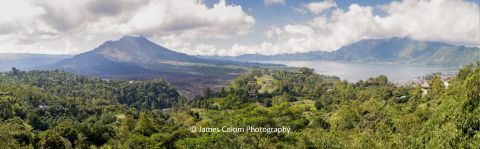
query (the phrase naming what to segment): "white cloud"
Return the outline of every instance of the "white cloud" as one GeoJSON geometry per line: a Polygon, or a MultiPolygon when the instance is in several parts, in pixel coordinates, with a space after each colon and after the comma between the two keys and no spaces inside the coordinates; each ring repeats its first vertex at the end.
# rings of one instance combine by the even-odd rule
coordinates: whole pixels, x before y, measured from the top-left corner
{"type": "Polygon", "coordinates": [[[0,2],[0,44],[0,52],[30,52],[53,53],[76,53],[92,49],[105,40],[111,40],[126,34],[136,34],[158,39],[165,37],[174,37],[182,42],[186,43],[197,38],[210,39],[228,38],[248,34],[255,23],[254,18],[243,11],[241,6],[235,5],[227,5],[224,0],[221,0],[210,9],[200,0],[101,0],[64,1],[44,0],[7,0],[0,2]]]}
{"type": "Polygon", "coordinates": [[[254,18],[245,13],[240,6],[233,6],[227,5],[222,1],[211,8],[208,8],[204,5],[194,1],[188,0],[176,0],[175,2],[169,1],[152,1],[142,7],[134,14],[130,20],[124,23],[116,23],[120,25],[111,27],[111,31],[119,30],[125,33],[133,33],[150,36],[162,36],[174,34],[179,35],[179,37],[189,38],[206,37],[225,38],[230,36],[241,35],[248,33],[255,22],[254,18]]]}
{"type": "Polygon", "coordinates": [[[286,2],[283,0],[264,0],[264,4],[267,6],[269,6],[275,4],[283,4],[286,2]]]}
{"type": "MultiPolygon", "coordinates": [[[[438,41],[457,45],[480,46],[480,12],[478,4],[471,2],[459,0],[405,0],[400,2],[396,1],[380,7],[381,11],[384,11],[385,15],[378,15],[374,13],[374,7],[351,4],[347,10],[343,10],[339,8],[332,9],[328,14],[321,13],[327,9],[332,8],[337,4],[331,4],[330,7],[318,7],[312,12],[318,15],[306,22],[294,24],[288,24],[281,27],[273,27],[266,32],[267,40],[260,44],[256,45],[234,45],[231,50],[227,55],[235,55],[249,53],[253,53],[269,55],[284,53],[292,53],[316,51],[333,51],[343,46],[365,39],[389,38],[394,37],[408,37],[416,40],[427,41],[438,41]]],[[[215,54],[224,54],[224,52],[219,52],[215,54]]]]}
{"type": "Polygon", "coordinates": [[[304,9],[306,9],[311,12],[315,14],[319,14],[331,8],[337,7],[337,4],[332,0],[324,0],[326,1],[319,2],[315,2],[309,3],[303,6],[304,9]]]}
{"type": "MultiPolygon", "coordinates": [[[[222,0],[211,7],[207,7],[202,0],[95,0],[70,1],[36,0],[1,0],[0,5],[0,52],[77,53],[92,49],[107,40],[115,39],[126,34],[141,34],[168,48],[189,54],[228,55],[233,55],[257,53],[269,55],[273,54],[318,51],[333,51],[343,46],[363,39],[401,37],[409,37],[417,40],[436,41],[459,45],[480,46],[480,9],[478,3],[460,0],[410,0],[396,1],[380,6],[362,6],[353,3],[345,10],[338,8],[334,1],[329,0],[297,6],[303,11],[311,11],[312,18],[307,21],[288,24],[273,24],[269,30],[259,31],[266,34],[257,44],[235,43],[228,47],[217,44],[227,40],[234,41],[239,37],[252,32],[255,24],[255,19],[244,11],[241,6],[229,4],[222,0]]],[[[264,0],[265,5],[284,4],[285,0],[264,0]]]]}
{"type": "Polygon", "coordinates": [[[458,0],[437,0],[427,1],[408,0],[401,2],[394,2],[382,8],[390,15],[381,18],[377,21],[386,32],[393,33],[398,36],[408,36],[415,39],[422,40],[426,40],[439,41],[456,44],[462,44],[474,46],[480,46],[480,8],[478,3],[469,2],[458,0]]]}

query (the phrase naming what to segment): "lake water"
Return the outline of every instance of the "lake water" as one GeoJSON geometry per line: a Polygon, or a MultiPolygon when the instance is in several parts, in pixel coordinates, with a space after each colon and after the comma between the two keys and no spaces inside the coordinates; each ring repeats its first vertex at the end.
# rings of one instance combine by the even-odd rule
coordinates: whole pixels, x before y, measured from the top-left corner
{"type": "Polygon", "coordinates": [[[350,82],[356,82],[360,80],[365,80],[371,77],[376,77],[383,74],[387,76],[390,81],[394,83],[398,83],[407,81],[433,73],[437,72],[448,73],[456,73],[457,68],[448,68],[438,67],[424,66],[405,64],[382,64],[360,63],[341,62],[325,61],[269,61],[267,62],[265,61],[261,63],[266,63],[283,64],[288,66],[299,67],[306,67],[315,69],[315,72],[320,74],[338,76],[343,80],[347,80],[350,82]]]}

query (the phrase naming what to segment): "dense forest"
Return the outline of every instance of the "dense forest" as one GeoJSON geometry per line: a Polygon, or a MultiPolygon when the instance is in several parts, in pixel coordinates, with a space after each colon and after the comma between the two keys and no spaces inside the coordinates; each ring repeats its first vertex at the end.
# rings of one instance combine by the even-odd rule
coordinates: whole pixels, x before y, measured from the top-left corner
{"type": "Polygon", "coordinates": [[[450,79],[447,87],[439,76],[431,77],[428,92],[423,91],[420,86],[408,86],[400,87],[389,82],[385,75],[354,83],[343,81],[338,78],[316,74],[311,69],[302,68],[297,71],[289,71],[266,69],[253,70],[237,78],[227,87],[216,93],[206,88],[203,98],[192,100],[186,100],[168,83],[162,80],[142,81],[105,80],[78,76],[58,71],[21,71],[15,68],[11,72],[0,73],[0,148],[239,148],[477,148],[480,144],[480,62],[460,69],[456,77],[450,79]],[[223,132],[192,132],[192,126],[197,128],[248,127],[279,128],[290,128],[289,133],[223,132]]]}

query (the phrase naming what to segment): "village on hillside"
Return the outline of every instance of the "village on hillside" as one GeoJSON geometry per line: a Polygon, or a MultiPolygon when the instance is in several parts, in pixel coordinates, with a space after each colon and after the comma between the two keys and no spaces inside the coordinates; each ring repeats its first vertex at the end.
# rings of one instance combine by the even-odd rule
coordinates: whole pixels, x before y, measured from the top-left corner
{"type": "Polygon", "coordinates": [[[458,74],[454,73],[434,73],[425,76],[419,77],[416,78],[408,81],[402,82],[397,84],[397,86],[407,86],[418,85],[422,87],[422,92],[424,95],[427,94],[427,93],[430,88],[430,82],[433,78],[435,76],[439,76],[441,79],[445,87],[448,88],[449,84],[449,80],[453,78],[458,74]]]}

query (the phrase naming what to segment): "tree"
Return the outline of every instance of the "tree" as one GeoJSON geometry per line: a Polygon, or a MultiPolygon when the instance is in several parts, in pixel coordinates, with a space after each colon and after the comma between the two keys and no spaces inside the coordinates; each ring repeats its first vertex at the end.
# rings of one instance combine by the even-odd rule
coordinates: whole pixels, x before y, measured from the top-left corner
{"type": "Polygon", "coordinates": [[[154,133],[158,132],[157,128],[156,128],[155,124],[151,118],[147,115],[145,113],[141,113],[138,121],[135,126],[134,131],[135,132],[145,136],[149,136],[153,134],[154,133]]]}
{"type": "Polygon", "coordinates": [[[84,131],[83,134],[86,134],[87,140],[88,141],[92,144],[95,145],[100,146],[106,143],[112,138],[116,135],[114,128],[108,125],[107,125],[100,123],[93,123],[95,124],[88,123],[84,123],[81,130],[84,131]]]}
{"type": "Polygon", "coordinates": [[[310,75],[314,73],[314,69],[309,68],[305,67],[301,67],[299,70],[299,72],[303,74],[310,75]]]}
{"type": "Polygon", "coordinates": [[[71,142],[75,142],[75,141],[77,138],[78,132],[75,126],[75,123],[69,120],[68,120],[60,122],[57,126],[56,125],[55,131],[59,132],[59,134],[63,137],[67,139],[71,142]]]}
{"type": "MultiPolygon", "coordinates": [[[[475,109],[480,109],[479,107],[480,103],[480,67],[478,68],[477,68],[475,72],[470,74],[465,80],[464,82],[465,96],[467,100],[464,104],[463,106],[465,110],[466,110],[469,112],[473,111],[475,109]]],[[[480,118],[478,121],[479,121],[480,124],[480,118]]]]}
{"type": "Polygon", "coordinates": [[[315,127],[319,127],[324,129],[328,129],[330,128],[330,124],[326,121],[320,117],[316,117],[312,123],[312,126],[315,127]]]}
{"type": "Polygon", "coordinates": [[[12,108],[13,107],[11,102],[9,100],[2,97],[0,97],[0,120],[2,120],[3,121],[8,119],[14,116],[14,112],[12,108]]]}
{"type": "Polygon", "coordinates": [[[388,84],[388,80],[387,76],[383,75],[379,75],[381,76],[377,77],[378,82],[380,85],[384,85],[388,84]]]}
{"type": "Polygon", "coordinates": [[[314,105],[317,110],[321,110],[324,106],[321,101],[319,101],[317,100],[314,105]]]}
{"type": "Polygon", "coordinates": [[[41,140],[41,148],[48,149],[63,149],[67,148],[67,144],[63,142],[67,139],[62,138],[59,133],[51,130],[48,131],[47,130],[41,140]]]}
{"type": "Polygon", "coordinates": [[[0,122],[0,148],[22,148],[23,145],[27,145],[31,143],[33,143],[33,135],[30,131],[30,130],[29,126],[24,125],[24,121],[17,117],[0,122]]]}
{"type": "Polygon", "coordinates": [[[427,98],[430,99],[438,99],[445,91],[445,86],[443,82],[439,76],[434,76],[432,80],[430,82],[430,90],[428,91],[427,98]]]}
{"type": "Polygon", "coordinates": [[[123,142],[122,148],[143,148],[148,149],[146,148],[152,149],[150,148],[155,148],[155,146],[156,142],[151,140],[150,138],[145,136],[133,134],[132,134],[128,136],[128,138],[124,144],[123,142]]]}
{"type": "Polygon", "coordinates": [[[457,78],[461,80],[465,80],[468,76],[471,72],[472,73],[474,65],[473,67],[473,64],[470,64],[465,67],[459,70],[458,75],[457,73],[457,78]]]}
{"type": "Polygon", "coordinates": [[[27,120],[31,126],[35,129],[42,130],[47,130],[49,126],[48,127],[48,123],[46,123],[46,122],[42,120],[42,117],[38,115],[34,112],[27,114],[27,120]]]}
{"type": "Polygon", "coordinates": [[[345,130],[354,128],[356,123],[359,121],[358,113],[349,105],[344,105],[334,113],[333,114],[330,119],[330,123],[332,124],[333,128],[341,130],[345,130]]]}
{"type": "Polygon", "coordinates": [[[12,67],[12,71],[13,75],[19,75],[20,74],[20,70],[18,68],[14,67],[12,67]]]}
{"type": "Polygon", "coordinates": [[[212,97],[213,93],[213,91],[209,88],[211,87],[206,87],[203,92],[204,98],[207,98],[212,97]]]}

